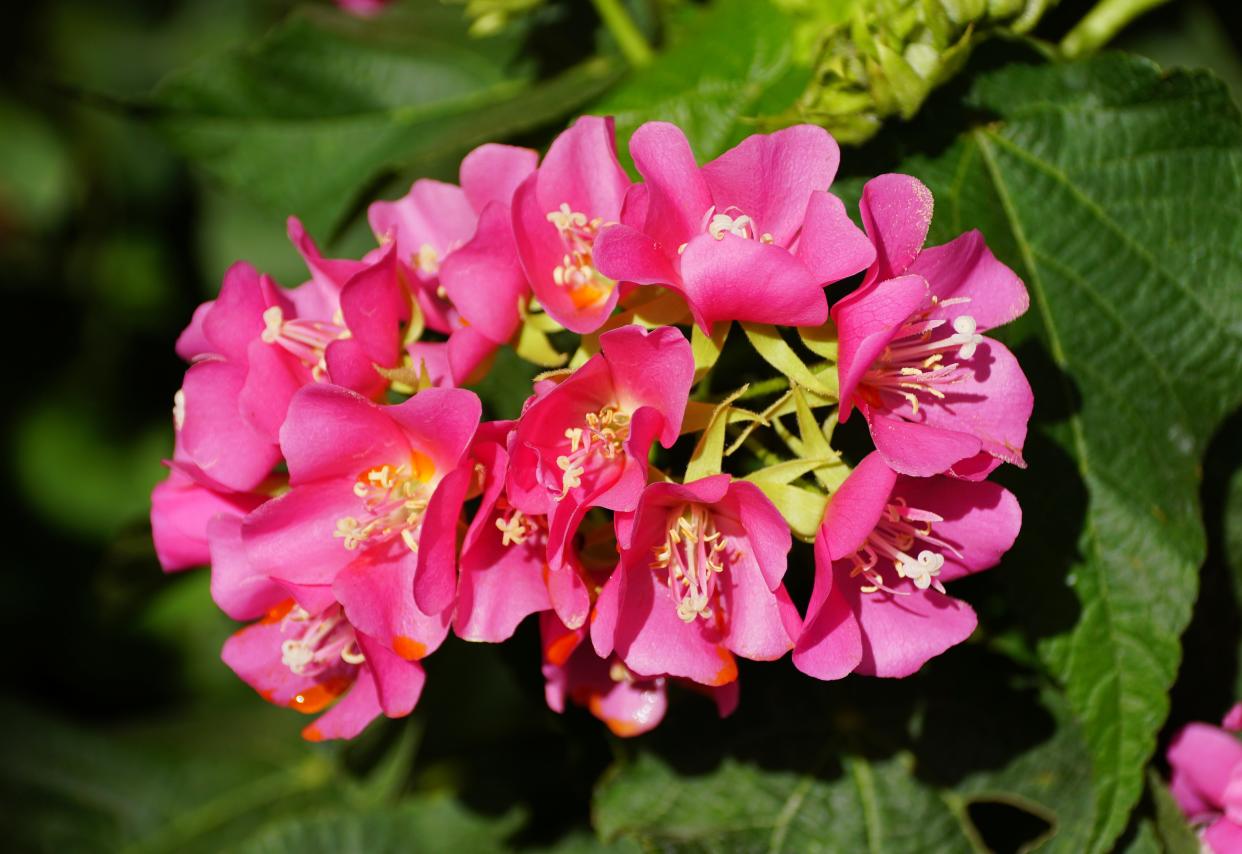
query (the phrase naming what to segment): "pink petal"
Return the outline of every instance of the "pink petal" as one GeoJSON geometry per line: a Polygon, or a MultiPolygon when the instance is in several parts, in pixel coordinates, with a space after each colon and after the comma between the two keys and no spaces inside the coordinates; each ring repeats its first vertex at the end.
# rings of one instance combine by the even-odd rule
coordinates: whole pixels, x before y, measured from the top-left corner
{"type": "Polygon", "coordinates": [[[519,258],[513,235],[510,209],[505,205],[493,203],[482,210],[476,233],[467,244],[447,256],[440,270],[440,281],[451,300],[469,324],[494,342],[503,343],[513,336],[519,325],[518,304],[530,289],[519,258]]]}
{"type": "Polygon", "coordinates": [[[245,380],[238,396],[238,406],[242,417],[272,443],[278,442],[280,429],[284,422],[291,399],[297,390],[311,381],[310,373],[293,357],[277,345],[265,343],[261,338],[254,338],[249,345],[245,380]]]}
{"type": "Polygon", "coordinates": [[[487,143],[476,148],[463,159],[460,166],[460,183],[463,191],[475,211],[483,211],[490,203],[499,203],[507,207],[510,203],[515,190],[537,167],[538,153],[530,149],[493,143],[487,143]]]}
{"type": "Polygon", "coordinates": [[[821,680],[834,680],[842,678],[855,670],[862,658],[862,644],[860,628],[847,598],[834,585],[832,563],[825,536],[826,529],[822,529],[815,543],[816,564],[814,585],[802,631],[797,639],[792,658],[794,665],[802,672],[821,680]]]}
{"type": "Polygon", "coordinates": [[[920,276],[904,276],[859,289],[833,306],[831,313],[838,329],[839,347],[838,373],[839,377],[842,421],[847,419],[855,403],[855,392],[860,382],[896,335],[907,319],[924,305],[928,296],[928,285],[920,276]]]}
{"type": "Polygon", "coordinates": [[[245,361],[248,343],[263,332],[265,325],[263,314],[268,306],[258,272],[247,262],[237,262],[231,266],[225,274],[219,295],[203,318],[202,333],[210,344],[210,352],[235,361],[245,361]]]}
{"type": "Polygon", "coordinates": [[[633,412],[644,406],[653,407],[663,418],[659,433],[662,446],[669,447],[677,440],[694,374],[694,359],[689,343],[677,328],[665,326],[649,331],[631,324],[600,335],[600,349],[608,365],[618,402],[623,409],[633,412]]]}
{"type": "Polygon", "coordinates": [[[389,384],[388,380],[376,370],[376,364],[360,342],[353,338],[344,338],[333,341],[326,347],[324,360],[329,380],[333,383],[353,391],[370,400],[379,399],[387,389],[389,384]]]}
{"type": "Polygon", "coordinates": [[[466,493],[473,477],[472,469],[466,466],[453,470],[440,481],[427,505],[418,537],[417,569],[413,591],[418,608],[426,614],[437,614],[452,606],[457,584],[457,527],[466,493]]]}
{"type": "Polygon", "coordinates": [[[671,254],[693,237],[703,232],[705,216],[713,204],[710,190],[683,132],[677,126],[664,122],[648,122],[637,129],[631,137],[630,149],[636,168],[646,181],[646,216],[642,230],[660,244],[664,253],[671,254]]]}
{"type": "Polygon", "coordinates": [[[309,741],[319,741],[327,739],[351,739],[363,731],[382,711],[378,698],[374,677],[367,668],[363,668],[351,689],[325,713],[303,730],[303,737],[309,741]]]}
{"type": "Polygon", "coordinates": [[[681,258],[681,287],[700,327],[709,333],[713,322],[732,320],[793,326],[820,326],[828,320],[828,307],[822,284],[815,275],[786,249],[725,233],[718,240],[709,235],[700,235],[690,240],[681,258]]]}
{"type": "MultiPolygon", "coordinates": [[[[462,554],[455,623],[455,632],[465,640],[497,643],[510,638],[519,623],[532,613],[546,610],[552,607],[544,577],[545,554],[542,542],[529,540],[522,544],[503,545],[500,531],[492,524],[481,528],[479,538],[462,554]]],[[[487,520],[495,520],[495,514],[488,514],[487,520]]]]}
{"type": "Polygon", "coordinates": [[[277,579],[305,585],[330,585],[338,574],[358,553],[345,548],[340,537],[335,536],[339,519],[358,515],[362,501],[352,493],[351,484],[338,481],[324,481],[297,486],[277,498],[267,502],[246,517],[243,523],[243,534],[248,559],[257,569],[277,579]]]}
{"type": "Polygon", "coordinates": [[[437,649],[447,634],[452,614],[447,611],[434,615],[428,615],[419,610],[412,594],[417,558],[399,543],[390,556],[371,552],[359,556],[336,576],[333,589],[349,620],[359,631],[371,636],[406,660],[419,660],[437,649]]]}
{"type": "Polygon", "coordinates": [[[917,179],[906,175],[890,173],[872,179],[865,184],[860,203],[860,209],[866,233],[875,246],[877,257],[867,276],[867,282],[887,279],[904,274],[919,253],[925,241],[932,217],[934,204],[931,192],[917,179]]]}
{"type": "MultiPolygon", "coordinates": [[[[330,385],[312,385],[301,389],[292,399],[281,434],[281,447],[287,462],[292,485],[323,479],[340,478],[351,482],[363,472],[377,464],[390,464],[408,459],[411,450],[405,434],[389,415],[397,408],[384,409],[350,390],[330,385]]],[[[348,483],[342,490],[348,492],[352,487],[348,483]]]]}
{"type": "Polygon", "coordinates": [[[776,246],[788,247],[803,224],[807,211],[807,204],[813,192],[827,190],[835,175],[839,161],[839,147],[827,131],[815,125],[801,124],[766,135],[754,134],[702,168],[718,213],[726,212],[733,208],[752,218],[759,234],[770,233],[776,246]]]}
{"type": "Polygon", "coordinates": [[[210,559],[207,528],[212,519],[220,514],[239,518],[262,502],[262,496],[245,493],[221,493],[200,485],[177,471],[154,487],[152,494],[151,524],[154,547],[161,565],[166,572],[207,564],[210,559]]]}
{"type": "Polygon", "coordinates": [[[1205,801],[1218,808],[1223,807],[1226,790],[1235,768],[1242,764],[1242,744],[1231,734],[1217,727],[1202,723],[1190,723],[1175,736],[1168,749],[1167,759],[1176,774],[1182,775],[1188,788],[1205,801]]]}
{"type": "Polygon", "coordinates": [[[403,428],[412,446],[428,456],[435,467],[436,477],[445,475],[456,467],[470,444],[481,418],[481,404],[477,395],[464,389],[446,388],[431,388],[420,392],[405,402],[384,408],[384,412],[403,428]]]}
{"type": "Polygon", "coordinates": [[[186,373],[182,388],[185,407],[185,418],[180,436],[182,446],[192,462],[215,481],[237,491],[249,491],[261,482],[280,458],[280,449],[240,416],[239,398],[245,383],[245,364],[208,359],[194,363],[186,373]]]}
{"type": "Polygon", "coordinates": [[[210,342],[207,338],[204,331],[205,318],[211,311],[214,305],[214,301],[210,301],[200,304],[194,311],[191,321],[178,338],[175,345],[176,354],[188,362],[200,356],[211,354],[213,350],[210,342]]]}
{"type": "Polygon", "coordinates": [[[850,563],[838,562],[834,565],[835,583],[841,586],[855,613],[862,635],[862,657],[856,672],[866,675],[901,678],[915,673],[929,660],[968,638],[977,624],[976,615],[969,605],[933,590],[912,590],[906,595],[896,595],[881,591],[870,593],[860,593],[860,579],[849,579],[850,563]]]}
{"type": "Polygon", "coordinates": [[[745,555],[742,559],[729,562],[726,573],[722,573],[721,593],[725,602],[728,619],[725,645],[737,655],[753,660],[774,660],[781,657],[794,646],[794,640],[786,630],[784,616],[778,597],[769,587],[752,555],[745,555]]]}
{"type": "Polygon", "coordinates": [[[946,472],[958,461],[972,458],[980,451],[982,444],[979,439],[965,432],[926,424],[914,423],[864,410],[876,448],[889,466],[899,473],[916,477],[925,477],[946,472]]]}
{"type": "Polygon", "coordinates": [[[754,484],[735,480],[729,486],[730,499],[736,503],[740,514],[740,522],[746,534],[748,547],[753,554],[769,589],[774,590],[778,587],[786,572],[788,553],[793,545],[790,530],[774,504],[754,484]]]}
{"type": "Polygon", "coordinates": [[[211,546],[211,573],[210,586],[212,599],[221,610],[231,618],[242,621],[257,619],[288,598],[286,590],[253,565],[248,559],[242,537],[242,521],[239,516],[219,515],[207,525],[211,546]]]}
{"type": "Polygon", "coordinates": [[[550,317],[571,331],[585,335],[598,329],[612,312],[618,298],[617,289],[604,282],[599,283],[600,288],[608,291],[584,302],[582,296],[575,302],[575,293],[555,282],[554,271],[562,262],[565,252],[565,245],[557,229],[547,218],[548,213],[558,209],[559,205],[550,206],[541,200],[537,178],[544,173],[541,168],[539,175],[530,177],[515,192],[512,210],[514,234],[519,256],[534,294],[550,317]]]}
{"type": "Polygon", "coordinates": [[[641,560],[620,570],[627,572],[615,635],[615,652],[631,670],[640,675],[666,674],[690,679],[701,684],[719,686],[737,678],[737,667],[731,653],[717,642],[707,638],[701,619],[687,624],[676,614],[676,603],[667,586],[657,583],[644,555],[641,560]]]}
{"type": "Polygon", "coordinates": [[[415,661],[409,661],[397,655],[385,646],[361,632],[356,632],[358,644],[366,659],[366,668],[374,679],[379,703],[386,716],[395,718],[407,715],[415,708],[425,683],[425,673],[422,665],[415,661]]]}
{"type": "Polygon", "coordinates": [[[613,280],[631,282],[642,285],[680,285],[680,276],[669,256],[663,251],[660,243],[646,233],[628,225],[618,224],[603,228],[594,243],[594,261],[599,272],[613,280]]]}
{"type": "Polygon", "coordinates": [[[960,558],[950,550],[936,549],[946,560],[937,578],[944,583],[995,566],[1014,543],[1021,527],[1022,514],[1016,498],[1009,491],[995,483],[963,481],[944,477],[920,478],[899,477],[892,496],[904,498],[909,507],[930,511],[944,518],[933,525],[933,535],[955,547],[960,554],[960,558]]]}
{"type": "Polygon", "coordinates": [[[620,737],[631,737],[650,731],[660,723],[667,709],[664,678],[624,680],[617,681],[612,678],[610,662],[595,655],[589,646],[579,646],[565,666],[567,691],[575,701],[586,706],[592,715],[606,724],[612,733],[620,737]]]}
{"type": "Polygon", "coordinates": [[[345,667],[317,677],[295,675],[282,661],[281,646],[283,636],[280,617],[275,617],[257,622],[243,628],[228,638],[223,647],[221,655],[223,661],[244,681],[263,697],[274,704],[302,710],[307,708],[316,711],[347,688],[352,678],[352,671],[345,667]],[[310,702],[299,702],[299,697],[310,702]]]}
{"type": "Polygon", "coordinates": [[[614,571],[603,586],[596,600],[589,628],[593,648],[599,656],[605,658],[612,654],[615,647],[617,626],[624,592],[626,573],[622,571],[614,571]]]}
{"type": "Polygon", "coordinates": [[[287,219],[287,235],[311,272],[311,282],[290,292],[290,298],[297,304],[297,317],[329,321],[339,307],[340,292],[346,281],[366,265],[361,261],[350,259],[330,259],[324,258],[314,241],[306,232],[301,222],[295,216],[287,219]]]}
{"type": "Polygon", "coordinates": [[[1006,323],[1025,313],[1029,306],[1029,296],[1023,283],[1013,271],[994,257],[979,231],[972,230],[943,245],[924,249],[909,267],[908,273],[921,275],[929,282],[932,293],[942,301],[965,298],[970,301],[936,309],[929,315],[934,318],[952,318],[963,314],[974,318],[981,332],[1006,323]]]}
{"type": "Polygon", "coordinates": [[[838,281],[866,269],[874,262],[876,253],[874,246],[849,217],[841,200],[834,195],[823,191],[812,193],[806,212],[805,222],[798,238],[795,255],[820,282],[829,283],[838,281]]]}
{"type": "Polygon", "coordinates": [[[393,202],[379,201],[372,203],[368,210],[368,218],[373,232],[381,242],[390,234],[395,238],[399,260],[417,268],[416,259],[423,245],[430,246],[441,257],[468,239],[474,231],[477,215],[462,189],[454,185],[428,179],[416,180],[407,195],[393,202]]]}
{"type": "Polygon", "coordinates": [[[1227,818],[1221,818],[1210,825],[1202,834],[1201,841],[1215,854],[1236,854],[1242,850],[1242,825],[1237,824],[1227,818]]]}
{"type": "MultiPolygon", "coordinates": [[[[984,339],[969,362],[960,363],[963,369],[954,384],[946,390],[946,397],[920,406],[916,415],[906,402],[893,410],[894,414],[914,423],[966,434],[979,440],[981,450],[1009,463],[1025,467],[1022,451],[1033,406],[1033,393],[1018,361],[1005,346],[991,339],[984,339]]],[[[917,476],[929,473],[924,466],[922,471],[902,471],[917,476]]]]}
{"type": "Polygon", "coordinates": [[[538,199],[545,213],[559,209],[561,204],[568,204],[571,210],[585,214],[588,220],[600,216],[605,222],[618,220],[625,194],[631,183],[616,156],[614,120],[610,117],[583,116],[553,141],[537,173],[538,199]]]}
{"type": "Polygon", "coordinates": [[[880,520],[898,477],[877,452],[871,452],[859,463],[831,497],[821,526],[817,544],[822,541],[828,561],[846,558],[861,548],[880,520]]]}
{"type": "Polygon", "coordinates": [[[398,362],[403,325],[410,320],[410,306],[407,292],[399,276],[396,256],[390,246],[375,263],[369,265],[349,279],[342,289],[340,300],[343,318],[354,340],[358,341],[369,358],[380,366],[393,367],[398,362]]]}
{"type": "Polygon", "coordinates": [[[495,355],[500,345],[496,342],[473,327],[467,326],[451,332],[447,344],[447,355],[451,381],[454,386],[462,386],[479,382],[490,368],[491,360],[495,355]]]}

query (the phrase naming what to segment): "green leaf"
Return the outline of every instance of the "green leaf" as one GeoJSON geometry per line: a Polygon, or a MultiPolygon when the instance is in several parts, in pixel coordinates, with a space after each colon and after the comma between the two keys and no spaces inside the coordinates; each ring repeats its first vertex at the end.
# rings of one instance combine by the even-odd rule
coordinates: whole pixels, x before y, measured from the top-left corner
{"type": "Polygon", "coordinates": [[[763,324],[743,323],[742,326],[747,338],[758,353],[767,363],[778,370],[792,382],[799,384],[820,396],[835,400],[837,396],[835,382],[831,385],[811,370],[785,341],[776,327],[763,324]]]}
{"type": "Polygon", "coordinates": [[[1198,837],[1188,824],[1184,815],[1165,784],[1154,771],[1148,771],[1148,784],[1155,813],[1155,828],[1166,854],[1197,854],[1202,850],[1198,837]]]}
{"type": "Polygon", "coordinates": [[[755,131],[758,117],[779,113],[790,107],[808,81],[808,70],[793,66],[793,22],[767,0],[719,0],[703,11],[686,12],[690,22],[672,34],[671,45],[646,67],[634,73],[591,108],[591,112],[616,116],[618,139],[626,140],[641,123],[653,120],[673,121],[685,132],[700,160],[711,159],[755,131]]]}
{"type": "Polygon", "coordinates": [[[924,672],[905,680],[811,681],[791,669],[753,668],[745,673],[746,700],[731,720],[671,720],[633,756],[623,757],[597,788],[593,811],[598,831],[606,838],[634,838],[645,850],[682,851],[856,852],[1029,851],[1081,852],[1090,832],[1093,813],[1089,764],[1082,733],[1059,694],[1030,687],[1032,673],[976,646],[936,661],[924,672]],[[986,828],[974,820],[976,806],[998,810],[1005,819],[986,828]]]}
{"type": "Polygon", "coordinates": [[[1162,71],[1148,61],[1109,54],[1088,62],[1052,67],[1009,67],[979,80],[970,97],[971,106],[995,112],[1001,121],[975,128],[935,159],[913,159],[902,168],[927,180],[938,198],[933,238],[948,239],[966,228],[981,228],[995,252],[1024,278],[1032,296],[1032,311],[1002,334],[1023,360],[1036,392],[1035,433],[1028,444],[1031,472],[1015,480],[1027,510],[1027,534],[1002,571],[1038,589],[1052,572],[1065,575],[1078,607],[1057,615],[1051,592],[1029,616],[1043,658],[1065,686],[1075,713],[1081,717],[1094,766],[1097,814],[1088,850],[1108,850],[1143,789],[1142,771],[1168,709],[1167,693],[1180,662],[1179,636],[1189,619],[1206,545],[1197,503],[1201,455],[1216,426],[1242,399],[1242,185],[1242,120],[1222,84],[1205,72],[1162,71]]]}
{"type": "Polygon", "coordinates": [[[469,146],[527,130],[561,117],[608,85],[619,71],[608,59],[594,59],[546,82],[536,83],[529,63],[517,64],[518,37],[470,40],[460,11],[429,3],[397,8],[368,21],[313,6],[299,11],[253,46],[212,56],[168,77],[154,93],[158,120],[175,144],[212,176],[281,213],[299,215],[311,232],[325,237],[337,227],[369,183],[384,169],[437,155],[463,153],[469,146]]]}
{"type": "Polygon", "coordinates": [[[689,482],[720,473],[724,451],[726,429],[733,413],[731,405],[745,390],[745,385],[716,405],[709,421],[693,451],[685,471],[684,481],[689,482]]]}
{"type": "Polygon", "coordinates": [[[235,849],[246,854],[304,854],[316,851],[352,851],[379,854],[405,852],[429,852],[466,851],[484,854],[511,850],[503,842],[521,823],[521,815],[515,811],[496,819],[487,819],[469,813],[447,796],[427,796],[407,799],[399,805],[382,809],[360,810],[338,810],[288,819],[270,825],[235,849]]]}
{"type": "Polygon", "coordinates": [[[680,775],[656,756],[644,753],[620,776],[606,782],[596,795],[596,827],[607,839],[622,834],[635,836],[648,849],[682,851],[761,851],[774,852],[837,851],[879,852],[904,851],[971,852],[966,836],[950,808],[934,791],[916,784],[910,776],[909,757],[900,756],[879,764],[852,757],[843,758],[838,777],[826,783],[815,772],[767,771],[757,764],[726,758],[710,775],[695,777],[680,775]]]}

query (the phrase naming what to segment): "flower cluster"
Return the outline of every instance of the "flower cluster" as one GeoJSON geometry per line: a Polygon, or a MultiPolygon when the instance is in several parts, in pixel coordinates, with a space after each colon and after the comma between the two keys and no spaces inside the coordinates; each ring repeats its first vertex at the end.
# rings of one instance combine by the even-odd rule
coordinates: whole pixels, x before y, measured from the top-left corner
{"type": "Polygon", "coordinates": [[[452,633],[471,642],[504,642],[529,615],[538,615],[548,705],[582,704],[620,736],[644,732],[661,721],[670,681],[712,696],[722,716],[738,703],[738,659],[791,661],[811,677],[906,676],[973,632],[976,616],[945,584],[995,565],[1017,536],[1021,515],[1013,495],[984,478],[1003,461],[1020,466],[1032,392],[1011,352],[985,334],[1027,309],[1026,289],[973,232],[925,249],[933,198],[915,178],[886,174],[865,185],[859,228],[830,189],[838,164],[838,146],[822,128],[799,126],[750,138],[702,167],[678,127],[652,122],[634,132],[629,148],[641,180],[635,184],[617,159],[612,120],[584,116],[558,137],[543,157],[528,149],[486,144],[462,160],[459,185],[419,179],[401,200],[373,203],[368,216],[379,245],[360,260],[325,258],[295,219],[288,230],[310,273],[307,282],[287,290],[242,262],[227,272],[218,298],[198,308],[176,348],[190,365],[174,405],[175,448],[168,477],[153,493],[152,526],[158,555],[167,571],[210,563],[213,600],[232,618],[253,622],[226,642],[223,660],[267,700],[321,716],[303,732],[308,739],[353,737],[378,715],[408,715],[423,689],[425,659],[452,633]],[[489,422],[469,385],[487,373],[499,348],[544,366],[520,412],[489,422]],[[755,347],[756,386],[718,395],[723,372],[713,368],[735,323],[755,347]],[[858,411],[877,449],[851,469],[830,446],[833,428],[858,411]],[[783,585],[794,537],[814,543],[815,577],[809,601],[799,606],[783,585]],[[827,287],[852,277],[856,287],[830,304],[827,287]],[[772,396],[760,412],[737,403],[772,396]]]}
{"type": "Polygon", "coordinates": [[[1242,731],[1242,702],[1230,709],[1219,727],[1199,722],[1188,724],[1176,735],[1168,749],[1167,759],[1172,771],[1171,792],[1182,812],[1198,831],[1203,851],[1225,854],[1242,850],[1242,743],[1236,735],[1242,731]]]}

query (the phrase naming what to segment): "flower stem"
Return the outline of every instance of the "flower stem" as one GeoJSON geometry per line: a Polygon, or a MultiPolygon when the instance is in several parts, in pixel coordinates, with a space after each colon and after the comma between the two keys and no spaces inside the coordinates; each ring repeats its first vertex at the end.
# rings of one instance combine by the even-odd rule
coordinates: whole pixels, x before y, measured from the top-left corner
{"type": "Polygon", "coordinates": [[[592,0],[594,6],[601,19],[612,35],[626,59],[633,67],[640,68],[650,63],[653,57],[652,49],[636,25],[624,6],[624,0],[592,0]]]}
{"type": "Polygon", "coordinates": [[[1075,59],[1092,53],[1099,49],[1134,19],[1153,8],[1164,4],[1169,0],[1100,0],[1063,39],[1060,46],[1062,55],[1067,59],[1075,59]]]}

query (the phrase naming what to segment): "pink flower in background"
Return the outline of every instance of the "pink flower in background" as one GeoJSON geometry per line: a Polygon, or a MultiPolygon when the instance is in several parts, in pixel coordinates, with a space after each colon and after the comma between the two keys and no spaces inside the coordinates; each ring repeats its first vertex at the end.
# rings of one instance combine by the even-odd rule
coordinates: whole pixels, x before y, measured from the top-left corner
{"type": "Polygon", "coordinates": [[[921,183],[905,175],[884,175],[866,184],[861,207],[866,228],[877,248],[877,257],[861,287],[835,304],[831,312],[839,334],[840,420],[845,421],[856,407],[867,421],[873,440],[889,465],[903,475],[926,476],[943,472],[970,479],[981,479],[1003,461],[1023,466],[1022,449],[1033,404],[1032,391],[1015,357],[1004,345],[981,334],[1024,313],[1030,300],[1019,277],[993,257],[976,230],[941,246],[922,249],[931,215],[931,195],[921,183]]]}
{"type": "Polygon", "coordinates": [[[225,644],[221,655],[226,664],[267,701],[309,714],[328,710],[302,732],[310,741],[353,738],[381,713],[393,718],[410,714],[419,699],[425,679],[420,663],[405,660],[351,625],[340,606],[334,603],[312,614],[289,598],[262,619],[234,634],[225,644]]]}
{"type": "Polygon", "coordinates": [[[597,330],[611,313],[618,299],[615,282],[599,274],[594,257],[594,245],[601,228],[619,221],[622,204],[631,182],[616,157],[613,119],[584,116],[554,140],[537,171],[523,182],[513,198],[513,225],[521,260],[537,299],[550,317],[572,331],[585,334],[597,330]]]}
{"type": "Polygon", "coordinates": [[[414,601],[413,580],[422,567],[456,563],[456,525],[472,471],[458,466],[479,424],[480,404],[474,393],[456,389],[427,389],[402,404],[382,407],[348,390],[331,386],[310,386],[295,395],[281,434],[281,446],[289,471],[289,491],[257,509],[244,520],[242,532],[247,561],[257,570],[290,587],[299,605],[314,614],[333,601],[339,601],[352,625],[407,659],[419,659],[438,646],[447,632],[450,612],[421,612],[414,601]]]}
{"type": "Polygon", "coordinates": [[[392,0],[334,0],[337,6],[345,11],[360,17],[371,17],[376,15],[392,2],[392,0]]]}
{"type": "Polygon", "coordinates": [[[461,161],[459,186],[428,179],[416,180],[407,194],[399,200],[374,202],[367,211],[371,227],[380,243],[393,242],[430,329],[449,334],[448,343],[416,343],[409,349],[417,362],[425,361],[434,379],[460,385],[496,347],[512,338],[519,324],[519,302],[530,292],[514,241],[509,207],[517,186],[535,170],[538,157],[533,150],[489,143],[473,150],[461,161]]]}
{"type": "Polygon", "coordinates": [[[1222,728],[1203,723],[1189,723],[1175,736],[1167,751],[1167,759],[1172,770],[1171,792],[1188,821],[1197,826],[1205,849],[1220,854],[1230,854],[1242,850],[1242,745],[1235,734],[1242,723],[1242,704],[1233,707],[1224,719],[1222,728]]]}
{"type": "Polygon", "coordinates": [[[720,717],[728,717],[736,708],[739,694],[737,680],[718,687],[706,687],[665,676],[639,676],[628,669],[615,654],[605,658],[600,658],[586,640],[586,629],[567,630],[554,613],[546,612],[540,616],[546,703],[554,711],[563,714],[566,696],[576,704],[585,708],[619,737],[632,737],[649,731],[661,723],[667,707],[667,684],[678,682],[700,689],[714,700],[720,717]]]}
{"type": "Polygon", "coordinates": [[[864,458],[831,499],[815,545],[815,581],[804,625],[792,657],[797,668],[820,679],[838,679],[850,673],[900,678],[915,673],[926,661],[968,638],[976,626],[976,615],[968,605],[945,594],[944,583],[994,566],[1013,543],[1021,526],[1021,510],[1012,494],[994,483],[898,476],[876,451],[864,458]]]}
{"type": "Polygon", "coordinates": [[[600,351],[561,383],[536,396],[523,412],[512,437],[506,494],[511,505],[529,516],[546,516],[550,591],[554,608],[568,627],[577,628],[585,621],[590,605],[584,582],[567,564],[565,550],[587,508],[630,510],[636,505],[647,480],[648,451],[657,438],[664,447],[671,447],[678,437],[695,368],[689,344],[679,330],[668,326],[649,331],[630,325],[600,335],[600,351]]]}
{"type": "Polygon", "coordinates": [[[829,314],[823,286],[865,269],[875,258],[874,248],[848,217],[840,200],[828,192],[840,157],[833,137],[817,126],[799,125],[768,135],[754,135],[700,169],[681,129],[664,122],[650,122],[634,132],[629,148],[645,181],[629,191],[619,225],[604,228],[595,247],[599,270],[614,279],[644,285],[669,285],[684,294],[697,323],[708,332],[714,322],[738,320],[794,326],[823,325],[829,314]]]}
{"type": "Polygon", "coordinates": [[[631,671],[645,675],[671,674],[714,687],[737,679],[736,655],[755,660],[774,660],[793,647],[801,621],[782,584],[791,540],[789,528],[772,504],[755,485],[721,474],[683,485],[658,482],[647,486],[633,514],[618,515],[617,525],[622,563],[601,591],[590,629],[595,650],[602,657],[614,652],[631,671]]]}

